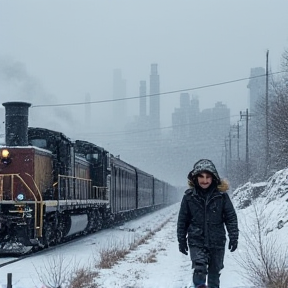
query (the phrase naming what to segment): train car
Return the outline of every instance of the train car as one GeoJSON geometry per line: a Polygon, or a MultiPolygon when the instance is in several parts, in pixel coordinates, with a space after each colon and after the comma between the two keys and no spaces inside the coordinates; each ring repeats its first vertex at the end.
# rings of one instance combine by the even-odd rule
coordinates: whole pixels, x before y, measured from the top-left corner
{"type": "Polygon", "coordinates": [[[165,183],[164,204],[166,206],[171,205],[178,202],[182,201],[183,191],[179,191],[176,187],[168,183],[165,183]]]}
{"type": "Polygon", "coordinates": [[[105,149],[89,142],[80,140],[72,141],[62,133],[42,128],[28,128],[28,110],[31,104],[23,102],[8,102],[3,104],[6,110],[6,145],[0,148],[1,155],[0,170],[0,254],[22,254],[67,241],[77,236],[94,232],[100,229],[108,227],[171,203],[173,198],[171,186],[155,178],[151,175],[112,155],[105,149]]]}
{"type": "Polygon", "coordinates": [[[141,210],[146,211],[149,207],[153,206],[153,193],[154,195],[153,186],[153,176],[141,170],[136,168],[137,180],[137,208],[140,212],[141,210]]]}
{"type": "Polygon", "coordinates": [[[128,211],[134,211],[137,207],[137,196],[136,191],[137,185],[136,172],[134,167],[123,161],[119,157],[115,157],[111,154],[110,161],[111,175],[110,180],[111,210],[113,214],[117,214],[124,213],[128,211]]]}
{"type": "Polygon", "coordinates": [[[159,206],[164,205],[165,201],[165,195],[166,183],[156,178],[154,178],[154,204],[155,206],[159,206]]]}

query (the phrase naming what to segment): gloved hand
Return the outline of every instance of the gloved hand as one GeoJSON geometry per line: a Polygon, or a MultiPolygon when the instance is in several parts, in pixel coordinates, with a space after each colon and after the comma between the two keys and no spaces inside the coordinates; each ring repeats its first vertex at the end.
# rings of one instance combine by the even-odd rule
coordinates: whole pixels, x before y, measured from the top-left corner
{"type": "Polygon", "coordinates": [[[237,249],[238,243],[238,241],[236,240],[230,240],[229,242],[228,249],[231,251],[229,252],[233,252],[237,249]]]}
{"type": "Polygon", "coordinates": [[[187,255],[188,255],[188,246],[186,242],[182,243],[179,243],[179,251],[184,254],[187,255]]]}

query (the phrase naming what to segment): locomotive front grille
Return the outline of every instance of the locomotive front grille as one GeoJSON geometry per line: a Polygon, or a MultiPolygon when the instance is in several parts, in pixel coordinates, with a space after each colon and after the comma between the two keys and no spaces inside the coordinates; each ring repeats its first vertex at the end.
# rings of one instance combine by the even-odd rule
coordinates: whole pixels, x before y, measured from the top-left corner
{"type": "MultiPolygon", "coordinates": [[[[19,174],[0,174],[0,201],[1,206],[6,205],[14,205],[14,208],[8,210],[8,212],[12,214],[18,214],[23,217],[31,218],[32,212],[31,208],[23,208],[23,206],[28,205],[34,207],[34,233],[35,238],[42,237],[43,223],[43,203],[42,196],[35,182],[33,181],[35,186],[34,191],[32,189],[19,174]],[[19,188],[19,182],[25,189],[25,191],[15,191],[15,186],[19,188]],[[25,194],[28,198],[32,197],[32,199],[26,200],[25,194]]],[[[27,176],[32,177],[26,173],[27,176]]]]}

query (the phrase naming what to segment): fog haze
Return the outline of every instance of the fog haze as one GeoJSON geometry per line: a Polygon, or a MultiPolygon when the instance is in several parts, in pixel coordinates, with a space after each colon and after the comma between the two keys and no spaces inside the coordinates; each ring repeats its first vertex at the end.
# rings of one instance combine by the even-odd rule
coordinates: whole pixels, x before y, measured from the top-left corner
{"type": "MultiPolygon", "coordinates": [[[[266,0],[206,1],[182,0],[178,1],[166,0],[79,1],[16,1],[0,0],[0,94],[1,102],[16,100],[27,101],[34,104],[32,124],[45,125],[53,129],[59,128],[70,136],[97,140],[99,145],[104,145],[109,149],[111,142],[116,142],[117,138],[106,139],[103,134],[120,135],[124,131],[118,128],[113,117],[112,102],[91,104],[91,111],[84,105],[73,105],[37,107],[37,105],[65,104],[104,101],[113,99],[113,71],[119,68],[126,83],[126,97],[139,97],[139,82],[144,79],[149,86],[150,65],[157,62],[160,79],[160,92],[186,90],[192,95],[198,96],[200,109],[213,107],[217,101],[221,101],[230,108],[231,122],[239,121],[239,111],[248,108],[248,80],[202,89],[193,88],[249,77],[251,67],[265,67],[266,51],[269,50],[269,68],[274,72],[280,71],[281,55],[288,46],[287,28],[288,24],[288,2],[283,0],[270,1],[266,0]],[[89,113],[93,119],[93,124],[85,122],[89,113]]],[[[171,114],[179,105],[180,91],[160,96],[161,110],[161,127],[171,127],[171,114]]],[[[139,99],[126,100],[127,121],[132,121],[139,113],[139,99]]]]}

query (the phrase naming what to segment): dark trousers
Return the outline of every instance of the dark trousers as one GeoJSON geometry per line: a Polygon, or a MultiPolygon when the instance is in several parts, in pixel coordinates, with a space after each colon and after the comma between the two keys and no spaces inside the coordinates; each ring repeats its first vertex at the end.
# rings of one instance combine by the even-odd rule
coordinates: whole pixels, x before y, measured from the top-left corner
{"type": "Polygon", "coordinates": [[[209,248],[193,246],[189,247],[190,252],[190,256],[192,263],[192,268],[194,269],[193,278],[193,282],[196,288],[200,284],[205,284],[207,275],[208,275],[208,288],[219,288],[220,282],[220,272],[224,267],[223,261],[224,261],[225,248],[209,248]]]}

